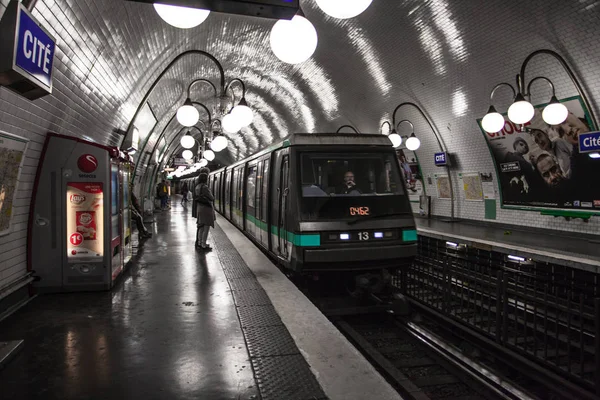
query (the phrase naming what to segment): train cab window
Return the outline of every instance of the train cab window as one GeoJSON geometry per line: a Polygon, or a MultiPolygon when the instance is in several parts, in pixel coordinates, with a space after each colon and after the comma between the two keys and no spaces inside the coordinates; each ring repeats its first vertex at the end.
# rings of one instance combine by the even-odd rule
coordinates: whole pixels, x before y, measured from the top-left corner
{"type": "Polygon", "coordinates": [[[339,154],[304,154],[302,158],[302,189],[303,197],[357,196],[365,196],[403,194],[403,188],[397,163],[392,154],[375,153],[339,154]]]}
{"type": "Polygon", "coordinates": [[[375,152],[313,153],[305,153],[301,155],[300,177],[302,195],[300,203],[301,219],[305,221],[352,219],[357,219],[356,209],[361,211],[358,217],[363,218],[413,212],[405,192],[397,159],[392,152],[375,152]]]}

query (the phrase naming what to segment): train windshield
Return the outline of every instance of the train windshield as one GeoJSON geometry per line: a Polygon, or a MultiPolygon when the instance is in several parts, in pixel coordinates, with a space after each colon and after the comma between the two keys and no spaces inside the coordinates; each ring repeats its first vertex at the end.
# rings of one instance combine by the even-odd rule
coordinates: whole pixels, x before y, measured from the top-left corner
{"type": "Polygon", "coordinates": [[[324,219],[332,219],[348,217],[374,215],[382,215],[401,212],[410,212],[410,206],[406,198],[397,160],[392,152],[369,152],[345,153],[302,153],[301,158],[301,182],[303,219],[307,220],[324,219]]]}

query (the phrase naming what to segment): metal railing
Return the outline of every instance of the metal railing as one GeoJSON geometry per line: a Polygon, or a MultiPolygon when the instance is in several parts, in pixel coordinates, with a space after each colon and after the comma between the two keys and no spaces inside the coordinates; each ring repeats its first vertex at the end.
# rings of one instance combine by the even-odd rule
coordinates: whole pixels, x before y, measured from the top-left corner
{"type": "Polygon", "coordinates": [[[395,283],[408,296],[495,340],[499,344],[548,367],[591,389],[600,389],[596,372],[600,370],[600,340],[596,340],[596,333],[600,326],[600,302],[598,290],[598,274],[550,263],[533,261],[515,262],[508,260],[505,254],[464,246],[448,246],[445,241],[420,235],[418,256],[412,266],[395,277],[395,283]]]}

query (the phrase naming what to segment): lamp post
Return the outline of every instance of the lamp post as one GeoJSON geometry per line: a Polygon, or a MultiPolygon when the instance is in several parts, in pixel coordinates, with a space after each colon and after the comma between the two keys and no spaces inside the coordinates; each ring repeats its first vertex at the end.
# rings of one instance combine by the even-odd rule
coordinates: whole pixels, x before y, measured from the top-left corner
{"type": "MultiPolygon", "coordinates": [[[[427,114],[416,104],[411,102],[403,102],[396,107],[393,112],[392,115],[393,126],[398,126],[402,120],[396,125],[396,114],[400,108],[407,106],[413,107],[423,118],[429,126],[437,141],[441,151],[448,152],[443,141],[440,133],[434,126],[427,114]]],[[[455,206],[454,191],[452,177],[448,164],[445,167],[447,171],[450,189],[451,211],[451,216],[450,221],[455,221],[455,206]]],[[[407,139],[407,146],[409,141],[414,137],[416,139],[414,135],[414,126],[412,136],[407,139]]],[[[415,147],[412,144],[411,147],[415,147]]],[[[394,129],[392,132],[396,131],[394,129]]],[[[420,140],[419,143],[420,146],[420,140]]]]}
{"type": "MultiPolygon", "coordinates": [[[[564,58],[554,51],[546,49],[541,49],[534,52],[527,56],[522,65],[520,72],[516,77],[516,89],[511,85],[504,82],[494,86],[490,94],[490,103],[492,103],[494,94],[499,87],[506,86],[510,87],[515,97],[513,104],[508,108],[508,119],[517,124],[523,125],[532,120],[534,113],[534,107],[529,101],[531,97],[531,88],[533,83],[537,81],[542,80],[548,83],[552,91],[552,95],[549,103],[544,109],[542,113],[542,117],[545,122],[550,125],[558,125],[565,121],[568,115],[568,111],[564,105],[559,102],[556,96],[554,84],[549,78],[542,76],[534,77],[527,85],[525,76],[526,68],[530,60],[540,54],[544,54],[549,55],[557,59],[571,80],[589,111],[591,117],[596,127],[598,125],[584,89],[564,58]]],[[[492,133],[499,132],[504,126],[504,118],[496,111],[495,107],[491,104],[487,114],[484,117],[482,121],[482,128],[486,131],[492,133]]]]}

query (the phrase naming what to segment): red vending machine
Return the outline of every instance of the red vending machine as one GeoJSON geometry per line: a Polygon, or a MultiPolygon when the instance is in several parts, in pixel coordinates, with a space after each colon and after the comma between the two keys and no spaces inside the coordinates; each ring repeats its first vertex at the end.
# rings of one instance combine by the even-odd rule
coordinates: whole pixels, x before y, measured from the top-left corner
{"type": "Polygon", "coordinates": [[[45,142],[36,177],[30,211],[28,239],[28,266],[40,278],[35,287],[47,291],[109,290],[131,257],[131,238],[128,183],[132,160],[116,148],[108,147],[73,137],[49,133],[45,142]]]}

